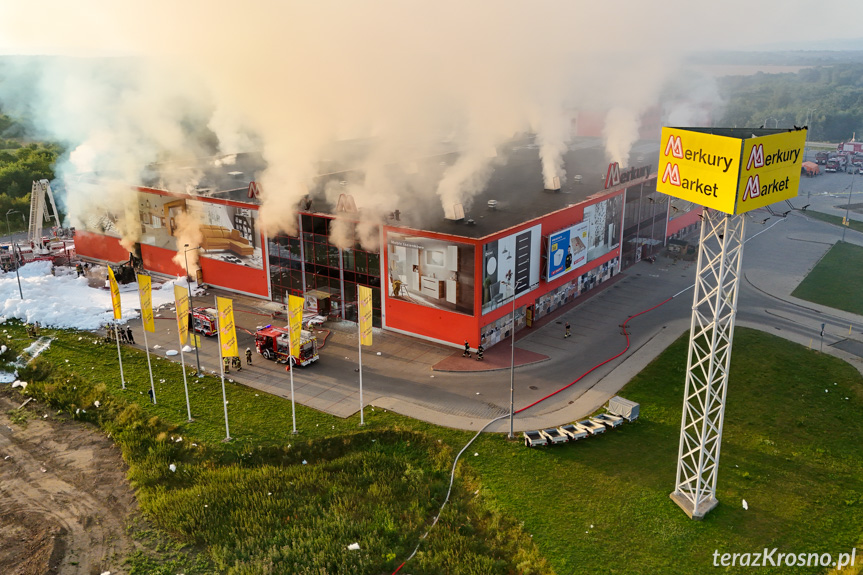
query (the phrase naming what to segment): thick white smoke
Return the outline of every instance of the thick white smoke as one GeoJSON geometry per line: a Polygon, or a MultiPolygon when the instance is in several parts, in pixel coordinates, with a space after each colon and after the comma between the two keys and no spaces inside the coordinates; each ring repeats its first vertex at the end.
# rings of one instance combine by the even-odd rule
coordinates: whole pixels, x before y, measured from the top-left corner
{"type": "Polygon", "coordinates": [[[624,165],[642,112],[655,103],[681,45],[677,15],[698,9],[677,0],[660,8],[630,0],[603,4],[557,0],[542,2],[451,0],[421,3],[386,0],[373,4],[335,1],[298,3],[266,0],[228,6],[201,0],[151,0],[145,8],[122,2],[84,0],[71,4],[39,0],[0,5],[0,41],[22,52],[101,56],[100,60],[68,57],[40,63],[40,74],[34,75],[31,60],[0,84],[0,101],[10,111],[27,109],[42,136],[64,141],[72,152],[59,170],[71,194],[67,203],[73,223],[82,221],[94,206],[101,208],[128,193],[128,186],[100,187],[98,199],[72,184],[74,173],[91,170],[128,184],[140,183],[149,163],[162,162],[161,185],[182,191],[199,176],[187,170],[192,158],[254,150],[262,153],[268,168],[257,176],[263,204],[259,221],[265,231],[295,231],[297,202],[316,186],[332,142],[363,137],[367,151],[348,167],[363,170],[366,179],[347,185],[366,221],[379,221],[394,209],[418,198],[439,198],[438,218],[456,202],[469,206],[473,195],[483,189],[496,162],[506,162],[492,152],[517,133],[533,132],[537,136],[546,186],[565,175],[561,158],[569,140],[572,120],[581,108],[608,112],[606,144],[609,155],[624,165]],[[422,169],[423,161],[448,150],[461,152],[434,173],[422,169]],[[419,177],[405,177],[419,161],[419,177]]]}

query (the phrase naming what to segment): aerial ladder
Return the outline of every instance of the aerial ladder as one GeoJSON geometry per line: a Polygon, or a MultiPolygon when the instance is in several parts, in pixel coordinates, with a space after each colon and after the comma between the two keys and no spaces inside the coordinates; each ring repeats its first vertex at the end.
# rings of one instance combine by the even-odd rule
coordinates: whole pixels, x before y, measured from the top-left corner
{"type": "Polygon", "coordinates": [[[65,237],[66,231],[60,226],[59,215],[50,185],[48,179],[44,179],[32,182],[31,199],[28,239],[32,243],[37,245],[41,243],[43,221],[51,222],[53,220],[57,237],[65,237]],[[46,197],[50,202],[50,206],[54,214],[49,213],[46,197]]]}

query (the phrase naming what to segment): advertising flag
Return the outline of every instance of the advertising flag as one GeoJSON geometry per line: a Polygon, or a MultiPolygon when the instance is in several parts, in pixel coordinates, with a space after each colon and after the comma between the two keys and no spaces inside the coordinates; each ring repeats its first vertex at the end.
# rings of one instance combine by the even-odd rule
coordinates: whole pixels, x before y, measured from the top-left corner
{"type": "Polygon", "coordinates": [[[216,297],[219,319],[219,328],[222,357],[233,357],[238,356],[237,345],[233,312],[233,301],[227,298],[216,297]]]}
{"type": "Polygon", "coordinates": [[[179,336],[181,345],[186,345],[188,342],[189,327],[188,323],[189,311],[189,303],[187,290],[174,284],[174,289],[176,312],[179,336]]]}
{"type": "Polygon", "coordinates": [[[371,288],[363,286],[357,286],[359,299],[359,315],[360,337],[361,344],[367,346],[372,346],[372,292],[371,288]]]}
{"type": "Polygon", "coordinates": [[[138,274],[137,277],[138,282],[141,307],[142,321],[144,329],[151,333],[155,333],[154,322],[154,318],[152,304],[151,281],[150,276],[138,274]]]}
{"type": "Polygon", "coordinates": [[[108,267],[108,271],[114,319],[121,319],[122,315],[119,287],[112,269],[109,265],[108,267]]]}
{"type": "Polygon", "coordinates": [[[302,297],[290,295],[288,304],[289,326],[291,341],[291,355],[297,359],[300,354],[300,346],[302,325],[304,302],[302,297]]]}

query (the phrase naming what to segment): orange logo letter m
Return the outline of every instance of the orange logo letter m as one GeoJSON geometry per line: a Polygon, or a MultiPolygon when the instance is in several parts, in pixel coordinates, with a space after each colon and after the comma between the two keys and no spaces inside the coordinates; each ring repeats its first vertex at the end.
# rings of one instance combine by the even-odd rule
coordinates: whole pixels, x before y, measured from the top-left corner
{"type": "Polygon", "coordinates": [[[662,178],[662,183],[666,183],[667,180],[671,185],[680,186],[681,182],[678,165],[670,163],[666,165],[662,178]]]}
{"type": "Polygon", "coordinates": [[[682,143],[681,138],[678,134],[678,136],[670,135],[665,150],[664,155],[668,156],[670,151],[672,156],[676,158],[683,159],[682,143]]]}
{"type": "Polygon", "coordinates": [[[760,180],[758,175],[750,176],[747,182],[746,187],[744,193],[742,197],[742,201],[746,201],[748,197],[755,198],[760,196],[760,180]]]}
{"type": "Polygon", "coordinates": [[[753,167],[758,168],[764,167],[764,157],[763,144],[759,144],[752,147],[747,163],[747,170],[751,170],[753,167]]]}

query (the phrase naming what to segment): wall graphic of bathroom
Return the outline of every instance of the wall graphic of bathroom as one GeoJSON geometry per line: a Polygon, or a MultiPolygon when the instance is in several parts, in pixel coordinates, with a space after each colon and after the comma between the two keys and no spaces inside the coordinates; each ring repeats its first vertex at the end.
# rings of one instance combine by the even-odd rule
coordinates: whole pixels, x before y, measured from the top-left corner
{"type": "Polygon", "coordinates": [[[541,224],[500,239],[486,243],[483,247],[482,314],[487,313],[511,301],[514,296],[519,296],[538,287],[540,276],[541,224]]]}
{"type": "Polygon", "coordinates": [[[472,315],[474,311],[474,246],[419,236],[411,236],[395,233],[387,233],[388,294],[390,298],[430,307],[472,315]]]}
{"type": "Polygon", "coordinates": [[[589,206],[585,207],[583,221],[588,224],[587,261],[592,261],[617,248],[620,242],[620,230],[622,223],[622,216],[623,196],[621,194],[589,206]]]}
{"type": "Polygon", "coordinates": [[[587,245],[589,241],[589,226],[587,222],[582,222],[564,230],[550,234],[547,252],[548,260],[547,279],[551,280],[570,271],[582,266],[587,262],[587,245]]]}

